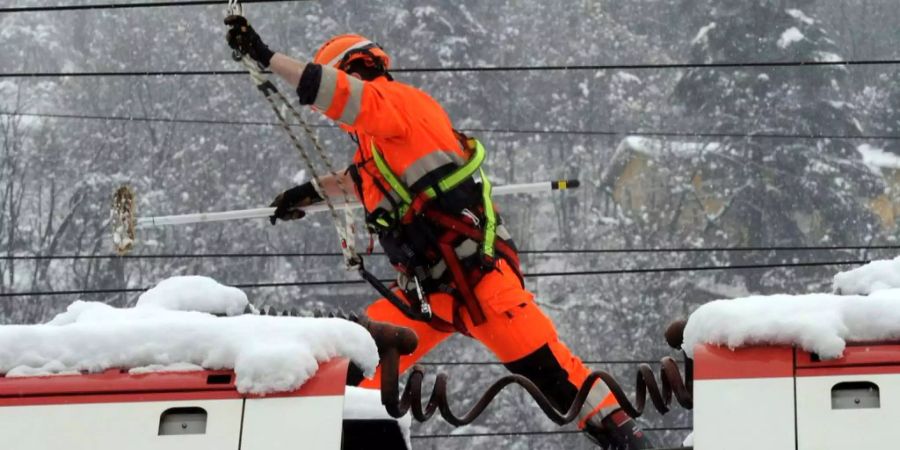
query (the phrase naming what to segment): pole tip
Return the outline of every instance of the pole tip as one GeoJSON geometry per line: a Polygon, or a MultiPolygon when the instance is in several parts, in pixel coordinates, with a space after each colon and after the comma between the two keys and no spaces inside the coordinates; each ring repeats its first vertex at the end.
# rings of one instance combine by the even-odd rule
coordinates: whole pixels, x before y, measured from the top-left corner
{"type": "Polygon", "coordinates": [[[571,179],[567,180],[552,181],[551,185],[553,190],[565,190],[578,188],[580,185],[580,181],[577,179],[571,179]]]}

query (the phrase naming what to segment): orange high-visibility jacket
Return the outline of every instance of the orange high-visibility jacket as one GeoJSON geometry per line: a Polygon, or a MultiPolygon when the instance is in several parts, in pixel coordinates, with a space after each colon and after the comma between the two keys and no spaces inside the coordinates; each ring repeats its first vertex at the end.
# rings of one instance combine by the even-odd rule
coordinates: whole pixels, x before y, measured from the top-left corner
{"type": "Polygon", "coordinates": [[[455,168],[464,164],[467,157],[454,133],[450,119],[440,105],[427,94],[411,86],[382,77],[372,81],[362,81],[332,67],[321,66],[321,76],[312,106],[337,122],[342,128],[357,135],[359,139],[359,148],[353,159],[361,178],[362,202],[368,212],[373,212],[380,208],[391,212],[393,202],[400,204],[399,199],[379,172],[372,158],[372,145],[377,148],[394,174],[414,193],[423,188],[422,183],[430,183],[422,178],[434,171],[450,165],[455,168]]]}

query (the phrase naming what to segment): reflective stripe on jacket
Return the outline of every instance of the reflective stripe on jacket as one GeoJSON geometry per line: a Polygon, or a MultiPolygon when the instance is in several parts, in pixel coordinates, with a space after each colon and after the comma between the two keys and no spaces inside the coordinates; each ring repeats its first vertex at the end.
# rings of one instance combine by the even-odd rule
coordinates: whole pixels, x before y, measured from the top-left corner
{"type": "Polygon", "coordinates": [[[313,106],[330,118],[340,123],[342,128],[357,135],[359,139],[359,147],[354,157],[361,180],[362,202],[369,213],[381,208],[391,211],[398,198],[380,174],[372,158],[371,150],[374,143],[391,169],[414,193],[437,180],[423,179],[427,175],[463,165],[468,158],[453,131],[451,121],[441,106],[427,94],[411,86],[381,77],[372,81],[363,81],[331,67],[321,67],[321,77],[313,106]]]}

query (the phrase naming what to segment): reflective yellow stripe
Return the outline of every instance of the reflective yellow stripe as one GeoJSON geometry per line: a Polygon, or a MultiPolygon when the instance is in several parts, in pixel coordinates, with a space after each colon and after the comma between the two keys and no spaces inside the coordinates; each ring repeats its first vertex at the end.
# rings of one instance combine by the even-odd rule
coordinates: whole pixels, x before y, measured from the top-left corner
{"type": "MultiPolygon", "coordinates": [[[[477,140],[473,140],[475,144],[475,151],[471,158],[461,167],[439,181],[437,185],[440,192],[448,192],[463,182],[474,174],[480,167],[485,157],[485,152],[481,143],[477,140]]],[[[436,198],[437,193],[433,186],[424,190],[424,194],[429,198],[436,198]]]]}
{"type": "Polygon", "coordinates": [[[484,229],[484,240],[482,244],[482,254],[492,258],[494,257],[494,247],[496,236],[496,216],[493,205],[491,196],[492,186],[483,169],[479,169],[482,185],[482,196],[484,212],[486,221],[484,229]]]}
{"type": "Polygon", "coordinates": [[[373,141],[371,151],[377,168],[383,177],[406,205],[413,203],[412,202],[412,197],[406,187],[401,183],[385,161],[373,141]]]}
{"type": "Polygon", "coordinates": [[[565,180],[559,180],[557,184],[557,189],[559,190],[563,190],[567,189],[567,181],[565,180]]]}

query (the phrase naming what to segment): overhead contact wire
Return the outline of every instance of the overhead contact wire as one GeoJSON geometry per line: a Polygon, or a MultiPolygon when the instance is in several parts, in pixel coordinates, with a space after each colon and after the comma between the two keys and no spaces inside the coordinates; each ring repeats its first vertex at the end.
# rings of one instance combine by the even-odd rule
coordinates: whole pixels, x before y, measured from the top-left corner
{"type": "MultiPolygon", "coordinates": [[[[391,73],[467,73],[490,72],[528,72],[624,70],[661,70],[702,68],[715,69],[742,68],[826,67],[893,65],[900,64],[900,60],[894,59],[877,60],[806,61],[760,62],[682,63],[670,64],[620,64],[598,65],[555,65],[533,66],[436,67],[402,68],[392,69],[391,73]]],[[[152,77],[175,76],[206,76],[247,75],[247,70],[195,70],[193,71],[110,71],[88,72],[12,72],[0,73],[0,78],[50,78],[73,77],[152,77]]],[[[261,72],[267,74],[272,72],[261,72]]]]}
{"type": "MultiPolygon", "coordinates": [[[[141,2],[129,3],[104,3],[80,5],[58,5],[0,8],[0,14],[7,13],[47,12],[120,9],[156,8],[159,7],[178,7],[212,5],[221,6],[224,0],[177,0],[175,1],[141,2]]],[[[243,0],[243,3],[284,3],[305,2],[316,1],[314,0],[243,0]]]]}
{"type": "MultiPolygon", "coordinates": [[[[862,265],[871,262],[867,260],[857,261],[836,261],[764,264],[754,265],[729,265],[632,269],[621,269],[582,271],[534,273],[523,274],[525,278],[606,275],[686,272],[703,271],[750,270],[776,268],[816,267],[846,265],[862,265]]],[[[11,297],[23,297],[112,293],[140,292],[146,290],[150,287],[142,288],[79,290],[53,291],[13,292],[0,293],[0,298],[11,297]]],[[[240,288],[262,288],[316,286],[361,284],[367,283],[363,280],[327,280],[323,281],[311,281],[272,283],[228,284],[240,288]]],[[[394,280],[388,279],[379,280],[386,283],[394,280]]]]}
{"type": "MultiPolygon", "coordinates": [[[[602,136],[629,136],[719,138],[774,139],[813,139],[858,140],[900,140],[900,135],[849,135],[808,133],[800,134],[765,132],[756,133],[752,132],[736,133],[692,131],[638,130],[597,130],[529,129],[497,128],[467,127],[459,130],[470,133],[518,134],[547,135],[602,136]]],[[[0,111],[0,115],[82,120],[106,120],[111,121],[190,124],[242,126],[279,126],[279,122],[261,121],[241,121],[218,119],[188,119],[127,116],[82,115],[77,114],[17,112],[0,111]]],[[[309,128],[338,129],[332,125],[310,124],[309,128]]],[[[297,124],[288,124],[292,127],[302,126],[297,124]]]]}

